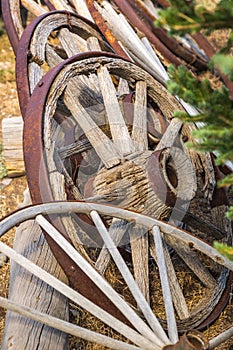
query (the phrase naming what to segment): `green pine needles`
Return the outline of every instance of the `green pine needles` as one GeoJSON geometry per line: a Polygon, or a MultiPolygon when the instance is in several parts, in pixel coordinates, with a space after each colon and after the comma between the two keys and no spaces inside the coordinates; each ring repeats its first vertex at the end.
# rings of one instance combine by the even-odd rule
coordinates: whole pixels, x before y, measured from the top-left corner
{"type": "Polygon", "coordinates": [[[168,25],[172,34],[176,34],[181,35],[188,33],[193,33],[205,29],[208,33],[214,30],[218,29],[231,28],[233,21],[233,0],[223,0],[219,1],[217,5],[213,9],[211,5],[211,9],[204,6],[197,1],[187,0],[168,0],[171,6],[165,10],[160,12],[161,17],[156,24],[164,26],[164,25],[168,25]]]}
{"type": "MultiPolygon", "coordinates": [[[[214,90],[208,79],[196,79],[190,71],[186,68],[181,66],[177,68],[173,66],[169,66],[168,71],[170,79],[167,84],[170,91],[195,107],[200,111],[199,115],[192,117],[185,113],[177,112],[174,114],[186,122],[201,122],[201,127],[194,132],[196,143],[189,146],[202,151],[215,152],[217,157],[215,162],[219,165],[229,161],[233,162],[233,103],[228,90],[225,86],[214,90]]],[[[155,24],[164,26],[169,29],[170,34],[181,35],[190,34],[201,31],[208,34],[218,29],[228,29],[229,33],[228,40],[220,50],[214,55],[209,64],[209,69],[211,73],[216,68],[227,76],[233,82],[233,0],[221,0],[214,6],[210,9],[200,4],[200,1],[184,0],[169,0],[170,7],[160,11],[160,18],[155,24]]],[[[233,261],[233,248],[217,242],[215,242],[215,248],[222,254],[233,261]]],[[[233,186],[233,173],[220,180],[218,184],[221,187],[227,187],[232,194],[233,186]]],[[[233,219],[233,206],[231,206],[227,214],[229,219],[233,219]]]]}
{"type": "MultiPolygon", "coordinates": [[[[233,113],[232,102],[230,99],[228,91],[224,86],[218,90],[213,90],[208,79],[197,81],[188,70],[181,66],[176,69],[173,65],[168,68],[170,79],[167,85],[169,90],[174,94],[179,96],[185,101],[195,106],[200,112],[196,117],[190,117],[187,113],[177,112],[174,114],[184,121],[202,122],[206,125],[193,133],[194,135],[199,141],[195,147],[202,151],[215,151],[218,155],[217,160],[217,164],[222,164],[228,161],[233,161],[233,113]]],[[[229,184],[230,175],[223,180],[228,182],[227,185],[229,184]]]]}
{"type": "MultiPolygon", "coordinates": [[[[202,122],[202,127],[193,133],[198,142],[192,146],[201,151],[215,152],[217,156],[216,161],[218,165],[223,164],[229,161],[233,162],[233,104],[229,94],[228,89],[224,86],[218,89],[213,89],[208,79],[201,79],[197,80],[187,68],[181,66],[177,68],[173,66],[169,66],[168,71],[170,79],[167,83],[169,91],[178,96],[198,109],[200,114],[194,117],[190,117],[187,113],[176,112],[175,115],[187,122],[202,122]]],[[[183,35],[187,33],[193,33],[202,30],[209,33],[217,29],[227,29],[230,31],[227,43],[213,57],[209,65],[209,70],[218,69],[228,76],[233,82],[233,55],[229,54],[232,49],[233,37],[233,0],[221,0],[215,7],[210,10],[199,4],[198,1],[178,0],[170,0],[170,7],[160,11],[160,18],[156,24],[165,26],[169,28],[171,34],[183,35]]],[[[232,173],[219,182],[219,186],[233,186],[233,176],[232,173]]],[[[228,218],[233,218],[233,207],[231,207],[228,213],[228,218]]]]}

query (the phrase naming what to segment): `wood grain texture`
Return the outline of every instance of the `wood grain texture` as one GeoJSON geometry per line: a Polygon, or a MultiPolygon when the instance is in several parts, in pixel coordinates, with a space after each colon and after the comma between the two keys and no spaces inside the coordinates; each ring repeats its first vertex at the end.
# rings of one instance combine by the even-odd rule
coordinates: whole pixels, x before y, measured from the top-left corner
{"type": "MultiPolygon", "coordinates": [[[[9,294],[9,298],[13,301],[36,309],[41,312],[46,313],[64,320],[68,320],[68,304],[66,298],[38,278],[34,276],[16,263],[12,261],[11,266],[11,274],[9,294]]],[[[64,333],[9,311],[7,312],[5,328],[1,350],[27,350],[38,349],[36,350],[48,349],[67,350],[68,346],[67,334],[64,333]]],[[[51,252],[38,225],[32,220],[19,225],[21,226],[17,229],[14,245],[15,249],[58,278],[67,283],[66,277],[51,252]]]]}
{"type": "Polygon", "coordinates": [[[3,156],[5,160],[6,166],[8,172],[8,176],[12,177],[21,175],[25,174],[25,168],[23,156],[23,146],[22,142],[23,126],[23,122],[22,117],[11,117],[2,119],[2,132],[3,152],[3,156]]]}

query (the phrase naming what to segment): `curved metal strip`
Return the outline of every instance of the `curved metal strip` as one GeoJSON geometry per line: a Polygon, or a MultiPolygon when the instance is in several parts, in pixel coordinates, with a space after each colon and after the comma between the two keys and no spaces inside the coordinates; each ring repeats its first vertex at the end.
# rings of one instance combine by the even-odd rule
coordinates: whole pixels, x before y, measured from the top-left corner
{"type": "MultiPolygon", "coordinates": [[[[16,56],[19,40],[19,36],[16,30],[15,24],[12,17],[11,8],[11,2],[8,0],[1,0],[2,14],[3,19],[11,45],[16,56]]],[[[14,1],[18,3],[18,7],[20,1],[18,0],[16,0],[14,1]]]]}
{"type": "Polygon", "coordinates": [[[129,59],[129,57],[125,51],[122,48],[119,43],[114,36],[108,27],[101,15],[95,7],[94,2],[93,0],[86,0],[87,5],[90,12],[96,24],[101,32],[104,36],[108,42],[113,48],[115,52],[123,58],[128,59],[129,59]]]}

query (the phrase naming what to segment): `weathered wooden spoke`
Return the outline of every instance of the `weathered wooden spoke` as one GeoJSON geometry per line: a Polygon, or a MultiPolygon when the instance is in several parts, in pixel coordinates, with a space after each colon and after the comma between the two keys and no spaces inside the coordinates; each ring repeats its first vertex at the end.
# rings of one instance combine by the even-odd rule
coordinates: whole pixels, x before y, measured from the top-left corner
{"type": "MultiPolygon", "coordinates": [[[[85,202],[67,202],[46,203],[42,205],[36,205],[24,208],[7,217],[0,222],[0,236],[4,235],[9,229],[27,220],[34,218],[50,237],[56,240],[64,253],[70,255],[74,264],[87,272],[89,277],[123,313],[130,322],[134,329],[118,320],[86,298],[49,274],[4,244],[0,241],[0,250],[36,276],[56,289],[75,303],[93,314],[128,339],[132,345],[103,336],[94,333],[79,327],[27,308],[1,298],[0,305],[18,313],[79,337],[95,342],[115,349],[134,349],[138,348],[153,349],[162,349],[166,344],[175,343],[179,340],[176,325],[177,320],[173,308],[173,298],[170,285],[170,280],[169,268],[164,241],[169,237],[175,236],[178,242],[188,245],[192,242],[196,250],[202,252],[211,259],[233,270],[233,264],[222,256],[212,247],[189,233],[174,227],[162,221],[137,213],[111,206],[85,202]],[[102,216],[109,217],[132,224],[132,219],[136,228],[138,224],[144,228],[154,242],[156,250],[156,259],[160,273],[161,283],[168,327],[168,339],[152,310],[146,302],[125,262],[122,258],[103,221],[102,216]],[[85,214],[91,216],[104,241],[106,247],[123,277],[127,288],[132,292],[138,307],[143,312],[151,329],[138,314],[111,286],[93,267],[86,259],[81,256],[44,216],[50,217],[55,214],[62,216],[68,214],[85,214]]],[[[210,341],[211,348],[230,338],[232,334],[232,328],[210,341]]],[[[205,349],[204,345],[200,345],[200,349],[205,349]]]]}
{"type": "MultiPolygon", "coordinates": [[[[179,206],[185,211],[195,195],[196,187],[196,177],[199,173],[198,163],[200,155],[192,154],[192,164],[189,159],[190,155],[182,141],[183,136],[190,137],[190,129],[183,127],[179,120],[171,119],[173,109],[183,109],[174,97],[168,94],[167,90],[146,72],[132,63],[111,54],[92,53],[82,54],[64,61],[43,77],[33,93],[28,108],[25,120],[25,156],[29,185],[34,203],[63,199],[75,199],[106,203],[133,210],[159,219],[172,220],[173,207],[179,206]],[[91,105],[80,100],[80,86],[82,78],[89,76],[98,82],[93,94],[99,96],[101,103],[91,105]],[[68,110],[65,127],[59,124],[55,116],[60,104],[68,110]],[[117,91],[122,78],[127,84],[128,94],[121,96],[117,91]],[[36,119],[33,107],[39,96],[41,101],[36,119]],[[32,131],[31,124],[38,129],[36,135],[32,131]],[[37,148],[29,147],[32,142],[37,144],[37,148]],[[37,157],[39,149],[42,157],[37,157]],[[113,102],[114,107],[111,106],[109,99],[113,102]],[[57,185],[61,191],[56,190],[57,185]],[[43,185],[47,183],[48,188],[43,185]]],[[[189,237],[183,244],[176,235],[164,233],[164,259],[167,267],[167,281],[169,281],[169,294],[176,311],[172,312],[179,331],[208,324],[208,318],[212,313],[216,318],[214,311],[219,301],[228,287],[229,273],[223,268],[215,265],[214,259],[203,258],[207,253],[191,242],[189,237]],[[200,303],[192,304],[190,300],[192,293],[192,285],[198,286],[204,293],[200,303]],[[190,289],[186,291],[182,275],[190,277],[190,289]],[[173,248],[167,248],[166,244],[173,248]]],[[[155,269],[156,264],[160,264],[153,242],[144,227],[127,223],[124,218],[109,218],[107,214],[101,226],[106,223],[113,247],[122,246],[123,252],[129,250],[132,257],[132,267],[136,285],[145,301],[149,301],[153,311],[157,314],[156,309],[159,302],[157,290],[158,286],[153,289],[152,276],[159,282],[160,278],[155,269]],[[124,247],[127,239],[128,248],[124,247]],[[150,256],[154,258],[153,264],[150,256]]],[[[64,235],[68,235],[79,252],[90,262],[90,247],[97,247],[98,252],[93,262],[103,275],[112,264],[112,257],[128,284],[128,278],[117,264],[109,247],[102,235],[93,224],[90,213],[86,215],[77,215],[62,219],[64,235]],[[76,239],[71,233],[77,230],[76,239]]],[[[160,313],[162,325],[167,328],[165,318],[173,318],[164,308],[160,313]]],[[[175,321],[168,321],[168,327],[172,340],[177,338],[172,330],[175,321]]],[[[90,38],[88,44],[92,48],[98,43],[90,38]]],[[[142,307],[140,299],[137,295],[135,306],[142,307]]],[[[231,231],[226,233],[226,239],[230,239],[231,231]]],[[[143,309],[144,318],[150,314],[143,309]]],[[[153,320],[147,320],[153,329],[153,320]]],[[[131,293],[133,288],[128,286],[131,293]]]]}
{"type": "MultiPolygon", "coordinates": [[[[99,50],[112,51],[110,47],[99,32],[96,26],[91,22],[73,13],[69,13],[61,10],[46,13],[36,18],[24,31],[20,43],[20,48],[17,55],[16,64],[16,74],[19,99],[22,114],[24,117],[27,104],[32,93],[36,85],[42,77],[49,69],[62,62],[66,58],[87,50],[87,40],[91,37],[95,37],[99,44],[99,50]],[[56,39],[50,34],[57,32],[56,39]]],[[[84,98],[87,98],[88,90],[88,85],[90,91],[96,83],[91,79],[83,76],[82,89],[87,91],[84,98]]]]}

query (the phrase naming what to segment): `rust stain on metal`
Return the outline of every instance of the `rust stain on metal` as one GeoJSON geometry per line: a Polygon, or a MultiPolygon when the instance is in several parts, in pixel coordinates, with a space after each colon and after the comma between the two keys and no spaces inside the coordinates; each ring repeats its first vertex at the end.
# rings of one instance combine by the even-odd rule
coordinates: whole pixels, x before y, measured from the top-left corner
{"type": "Polygon", "coordinates": [[[134,27],[139,29],[148,39],[156,48],[163,56],[163,57],[171,63],[173,63],[178,66],[179,65],[181,65],[181,61],[159,40],[150,30],[147,25],[145,25],[137,15],[132,8],[128,2],[124,0],[114,0],[115,3],[119,8],[122,12],[129,20],[134,27]]]}
{"type": "Polygon", "coordinates": [[[87,0],[86,2],[89,10],[97,26],[108,42],[112,47],[117,54],[121,56],[121,57],[129,60],[130,58],[122,48],[110,30],[99,12],[95,7],[94,2],[93,0],[87,0]]]}
{"type": "Polygon", "coordinates": [[[196,330],[189,330],[191,331],[187,331],[184,335],[182,335],[177,343],[173,345],[169,345],[164,347],[163,350],[207,350],[209,349],[209,345],[208,341],[204,335],[198,331],[196,330]]]}
{"type": "Polygon", "coordinates": [[[165,204],[169,206],[169,207],[173,207],[175,204],[177,199],[174,193],[170,191],[162,174],[161,169],[160,159],[162,155],[162,154],[165,149],[164,149],[153,152],[154,153],[150,156],[147,167],[147,172],[150,183],[153,189],[156,194],[160,199],[161,200],[165,202],[165,204]]]}
{"type": "Polygon", "coordinates": [[[131,0],[114,0],[122,12],[129,20],[133,26],[141,31],[156,48],[170,63],[177,65],[181,65],[182,63],[178,57],[182,58],[187,64],[199,69],[199,70],[203,70],[207,68],[207,62],[203,58],[199,56],[195,53],[182,45],[175,39],[169,36],[163,28],[159,28],[155,27],[154,22],[156,18],[150,14],[148,12],[140,1],[140,6],[137,1],[131,0]]]}
{"type": "Polygon", "coordinates": [[[16,30],[12,16],[11,11],[10,4],[9,0],[3,0],[1,1],[2,11],[2,15],[6,30],[12,47],[15,55],[16,55],[18,47],[19,41],[19,37],[16,30]]]}

